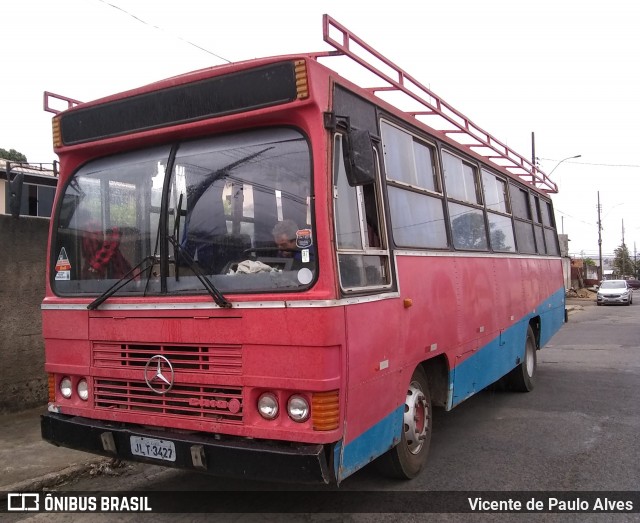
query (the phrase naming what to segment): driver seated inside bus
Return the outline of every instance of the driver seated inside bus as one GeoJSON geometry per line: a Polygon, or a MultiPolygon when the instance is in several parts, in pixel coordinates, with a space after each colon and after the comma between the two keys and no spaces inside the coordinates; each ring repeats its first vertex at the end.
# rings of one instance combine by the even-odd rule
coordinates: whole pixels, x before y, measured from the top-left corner
{"type": "Polygon", "coordinates": [[[279,257],[288,258],[293,258],[294,263],[299,264],[314,262],[314,254],[313,247],[311,243],[311,231],[307,229],[301,231],[293,220],[286,219],[276,223],[272,231],[273,238],[277,248],[279,257]]]}

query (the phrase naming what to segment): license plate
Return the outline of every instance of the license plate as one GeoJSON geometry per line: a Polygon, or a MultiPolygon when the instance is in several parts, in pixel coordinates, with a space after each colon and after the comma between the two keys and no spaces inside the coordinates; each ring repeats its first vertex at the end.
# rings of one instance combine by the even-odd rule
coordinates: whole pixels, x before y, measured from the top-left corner
{"type": "Polygon", "coordinates": [[[174,462],[176,459],[175,445],[172,441],[136,436],[131,436],[130,441],[131,451],[133,455],[156,459],[174,462]]]}

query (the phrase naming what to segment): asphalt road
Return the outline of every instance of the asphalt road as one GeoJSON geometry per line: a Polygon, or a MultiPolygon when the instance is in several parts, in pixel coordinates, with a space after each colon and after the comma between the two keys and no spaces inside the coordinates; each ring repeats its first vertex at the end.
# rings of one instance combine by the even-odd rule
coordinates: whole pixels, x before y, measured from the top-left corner
{"type": "MultiPolygon", "coordinates": [[[[523,394],[487,390],[471,398],[450,412],[436,411],[428,468],[412,482],[398,482],[380,477],[372,465],[349,477],[339,488],[340,495],[354,491],[378,491],[381,496],[401,492],[403,521],[419,520],[425,516],[405,514],[422,509],[420,496],[433,491],[565,491],[572,492],[599,491],[604,494],[616,491],[640,491],[640,452],[638,442],[640,421],[640,291],[636,291],[637,302],[630,306],[595,307],[593,302],[574,300],[582,307],[570,315],[569,321],[538,355],[538,374],[535,391],[523,394]]],[[[61,491],[209,491],[232,490],[245,492],[248,504],[255,490],[288,491],[294,497],[302,486],[231,480],[137,464],[124,464],[121,468],[97,470],[57,489],[61,491]]],[[[383,521],[383,514],[357,514],[348,515],[308,514],[300,519],[310,521],[383,521]]],[[[433,521],[467,521],[480,517],[484,520],[516,520],[520,515],[470,515],[436,514],[433,521]]],[[[228,515],[228,521],[277,521],[284,518],[272,514],[228,515]]],[[[192,521],[196,517],[177,514],[155,514],[154,521],[192,521]]],[[[572,521],[602,521],[603,514],[566,514],[572,521]]],[[[612,516],[616,521],[633,520],[638,513],[612,516]]],[[[95,521],[97,515],[74,515],[76,521],[95,521]]],[[[69,517],[57,516],[49,514],[47,521],[68,521],[69,517]]],[[[555,520],[552,514],[539,514],[536,520],[555,520]]],[[[140,517],[118,516],[117,521],[136,521],[140,517]]],[[[367,512],[367,506],[360,506],[355,512],[367,512]]],[[[39,516],[11,520],[38,520],[39,516]]],[[[371,498],[363,498],[362,503],[371,504],[371,498]]],[[[246,506],[240,499],[238,510],[246,506]]]]}

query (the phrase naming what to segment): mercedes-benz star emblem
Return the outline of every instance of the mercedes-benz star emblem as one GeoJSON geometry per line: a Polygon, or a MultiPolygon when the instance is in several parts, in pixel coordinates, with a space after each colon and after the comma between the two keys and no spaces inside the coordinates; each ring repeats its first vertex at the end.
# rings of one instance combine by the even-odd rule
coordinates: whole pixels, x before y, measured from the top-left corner
{"type": "Polygon", "coordinates": [[[165,357],[161,355],[155,355],[149,359],[144,368],[144,375],[146,383],[152,391],[158,394],[163,395],[169,392],[173,386],[174,380],[174,370],[169,360],[165,357]]]}

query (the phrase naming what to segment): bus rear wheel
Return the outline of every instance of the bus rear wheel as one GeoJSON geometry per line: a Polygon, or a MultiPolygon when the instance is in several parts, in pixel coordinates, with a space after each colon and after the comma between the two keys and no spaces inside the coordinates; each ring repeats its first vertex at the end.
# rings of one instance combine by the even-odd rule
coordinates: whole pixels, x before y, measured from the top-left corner
{"type": "Polygon", "coordinates": [[[422,368],[418,366],[413,374],[406,395],[402,423],[401,441],[397,445],[388,451],[377,460],[377,464],[380,471],[387,476],[399,479],[413,479],[421,472],[425,465],[429,449],[432,431],[431,404],[431,399],[426,376],[422,368]]]}
{"type": "Polygon", "coordinates": [[[506,383],[509,390],[520,392],[529,392],[534,389],[537,364],[537,346],[535,336],[533,329],[529,325],[525,345],[524,358],[522,362],[506,376],[506,383]]]}

